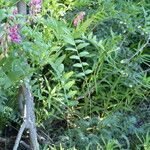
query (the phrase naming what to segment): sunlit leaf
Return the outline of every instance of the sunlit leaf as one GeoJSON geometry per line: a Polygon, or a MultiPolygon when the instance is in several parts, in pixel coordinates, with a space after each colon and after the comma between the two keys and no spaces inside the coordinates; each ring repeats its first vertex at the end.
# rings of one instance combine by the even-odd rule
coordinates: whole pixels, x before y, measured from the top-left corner
{"type": "Polygon", "coordinates": [[[64,88],[69,90],[75,83],[75,81],[73,80],[71,81],[70,81],[64,85],[64,88]]]}
{"type": "Polygon", "coordinates": [[[88,46],[90,44],[88,43],[80,43],[77,47],[78,51],[79,50],[83,48],[88,46]]]}
{"type": "Polygon", "coordinates": [[[80,57],[76,55],[74,55],[70,56],[71,59],[75,59],[79,60],[80,58],[80,57]]]}
{"type": "Polygon", "coordinates": [[[88,53],[90,52],[84,51],[82,52],[80,52],[79,55],[80,57],[84,57],[90,54],[88,53]]]}
{"type": "Polygon", "coordinates": [[[89,74],[93,72],[93,71],[89,69],[85,71],[85,74],[89,74]]]}
{"type": "Polygon", "coordinates": [[[64,50],[71,51],[78,51],[74,48],[72,47],[68,47],[64,50]]]}
{"type": "Polygon", "coordinates": [[[63,73],[63,77],[64,79],[68,79],[72,76],[74,72],[73,71],[69,71],[71,72],[68,72],[64,74],[63,73]]]}
{"type": "Polygon", "coordinates": [[[68,106],[76,106],[78,103],[78,101],[68,101],[67,105],[68,103],[68,106]]]}
{"type": "Polygon", "coordinates": [[[75,76],[78,77],[84,77],[85,75],[85,73],[79,73],[75,76]]]}
{"type": "Polygon", "coordinates": [[[73,65],[75,67],[82,68],[82,64],[81,63],[77,63],[73,65]]]}

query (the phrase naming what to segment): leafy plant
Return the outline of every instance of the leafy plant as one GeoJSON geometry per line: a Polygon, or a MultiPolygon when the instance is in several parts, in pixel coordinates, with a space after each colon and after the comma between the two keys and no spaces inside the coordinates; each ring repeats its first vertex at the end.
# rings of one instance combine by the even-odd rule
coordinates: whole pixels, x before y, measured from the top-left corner
{"type": "MultiPolygon", "coordinates": [[[[4,126],[12,121],[19,122],[20,118],[16,105],[17,93],[18,88],[26,77],[31,77],[31,89],[34,96],[35,108],[38,127],[53,139],[53,146],[50,144],[42,145],[41,148],[46,149],[87,150],[100,149],[112,150],[119,149],[143,149],[148,150],[149,146],[149,99],[150,79],[149,75],[150,57],[149,53],[150,25],[149,1],[143,0],[129,1],[119,0],[121,1],[101,0],[92,1],[90,0],[45,0],[42,5],[42,11],[33,18],[28,14],[24,16],[17,14],[12,16],[14,7],[17,1],[2,1],[0,3],[0,69],[0,131],[4,130],[4,126]],[[13,43],[9,38],[9,29],[13,26],[19,24],[21,27],[17,33],[23,35],[20,43],[13,43]],[[73,23],[75,19],[81,12],[85,15],[75,27],[73,23]],[[26,22],[22,21],[22,17],[26,19],[26,22]]],[[[29,4],[28,0],[25,4],[29,4]]]]}

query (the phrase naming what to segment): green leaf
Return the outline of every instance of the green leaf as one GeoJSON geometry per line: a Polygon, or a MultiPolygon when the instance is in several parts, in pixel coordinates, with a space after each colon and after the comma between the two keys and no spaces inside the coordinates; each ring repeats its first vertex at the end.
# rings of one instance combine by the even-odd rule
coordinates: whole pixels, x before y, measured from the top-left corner
{"type": "Polygon", "coordinates": [[[90,52],[84,51],[82,52],[80,52],[79,55],[80,57],[84,57],[90,54],[88,53],[90,52]]]}
{"type": "Polygon", "coordinates": [[[74,72],[72,70],[71,72],[65,73],[63,76],[63,78],[67,80],[68,79],[72,76],[74,72]]]}
{"type": "Polygon", "coordinates": [[[60,64],[58,67],[59,74],[60,72],[61,74],[64,70],[64,64],[60,64]]]}
{"type": "Polygon", "coordinates": [[[55,61],[55,65],[57,66],[61,65],[61,64],[64,60],[66,56],[67,55],[64,55],[62,56],[56,59],[58,60],[55,61]]]}
{"type": "Polygon", "coordinates": [[[72,47],[68,47],[64,50],[71,51],[78,51],[74,48],[72,47]]]}
{"type": "Polygon", "coordinates": [[[88,40],[89,38],[91,40],[93,36],[93,35],[92,31],[88,36],[88,40]]]}
{"type": "Polygon", "coordinates": [[[50,92],[51,90],[51,88],[48,81],[46,77],[44,75],[44,77],[48,91],[50,92]]]}
{"type": "Polygon", "coordinates": [[[86,75],[92,73],[93,71],[89,69],[85,71],[85,73],[86,75]]]}
{"type": "Polygon", "coordinates": [[[52,89],[51,94],[52,95],[54,95],[55,94],[57,90],[56,86],[52,89]]]}
{"type": "MultiPolygon", "coordinates": [[[[6,10],[5,9],[0,9],[0,21],[2,21],[4,18],[8,16],[6,15],[6,10]]],[[[1,31],[0,33],[2,33],[1,31]]],[[[0,26],[1,27],[1,26],[0,26]]],[[[1,34],[0,35],[1,35],[1,34]]]]}
{"type": "Polygon", "coordinates": [[[79,50],[83,48],[88,46],[90,44],[88,43],[82,43],[78,45],[77,48],[79,50]]]}
{"type": "Polygon", "coordinates": [[[88,66],[89,64],[85,62],[82,62],[82,66],[88,66]]]}
{"type": "Polygon", "coordinates": [[[77,93],[77,91],[74,91],[70,90],[68,94],[69,98],[74,97],[77,93]]]}
{"type": "Polygon", "coordinates": [[[75,40],[75,43],[84,43],[86,41],[80,40],[75,40]]]}
{"type": "Polygon", "coordinates": [[[0,69],[0,87],[4,87],[4,89],[6,89],[12,86],[13,84],[13,83],[9,77],[3,72],[1,68],[0,69]]]}
{"type": "Polygon", "coordinates": [[[20,1],[21,0],[11,0],[11,4],[13,4],[13,5],[20,1]]]}
{"type": "Polygon", "coordinates": [[[68,106],[75,106],[80,102],[76,101],[69,101],[67,102],[68,106]]]}
{"type": "Polygon", "coordinates": [[[28,4],[30,1],[31,0],[24,0],[24,2],[28,4]]]}
{"type": "Polygon", "coordinates": [[[68,90],[75,84],[75,81],[73,80],[71,81],[70,81],[64,85],[64,88],[68,90]]]}
{"type": "Polygon", "coordinates": [[[73,65],[75,67],[82,68],[82,64],[81,63],[77,63],[73,65]]]}
{"type": "Polygon", "coordinates": [[[65,36],[64,34],[63,39],[65,42],[74,46],[75,44],[74,38],[73,40],[70,36],[65,36]]]}
{"type": "Polygon", "coordinates": [[[85,73],[80,73],[75,76],[77,77],[84,77],[85,75],[85,73]]]}
{"type": "Polygon", "coordinates": [[[76,55],[74,55],[70,56],[71,59],[75,59],[79,60],[80,58],[80,57],[76,55]]]}

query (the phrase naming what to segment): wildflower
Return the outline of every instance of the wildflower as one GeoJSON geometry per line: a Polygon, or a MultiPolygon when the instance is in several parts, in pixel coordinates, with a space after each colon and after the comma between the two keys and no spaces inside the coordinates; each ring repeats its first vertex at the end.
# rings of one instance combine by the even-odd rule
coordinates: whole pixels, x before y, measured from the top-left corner
{"type": "MultiPolygon", "coordinates": [[[[20,43],[21,41],[21,37],[19,33],[19,29],[18,25],[16,25],[10,26],[10,24],[8,28],[9,38],[10,38],[12,42],[16,43],[20,43]]],[[[10,20],[13,20],[15,15],[18,14],[18,10],[16,7],[13,11],[13,16],[10,17],[10,20]]]]}
{"type": "Polygon", "coordinates": [[[18,25],[14,25],[14,26],[9,27],[9,36],[12,42],[16,43],[20,43],[21,41],[21,37],[18,30],[19,30],[18,25]]]}
{"type": "Polygon", "coordinates": [[[11,20],[13,20],[16,14],[18,14],[18,10],[19,9],[15,8],[12,13],[14,15],[12,15],[8,18],[11,20]]]}
{"type": "Polygon", "coordinates": [[[42,1],[43,0],[31,0],[30,4],[29,2],[30,10],[30,14],[35,15],[36,15],[41,11],[42,1]]]}
{"type": "Polygon", "coordinates": [[[76,27],[79,23],[79,22],[83,21],[85,14],[85,12],[80,12],[78,16],[73,20],[73,25],[76,27]]]}
{"type": "Polygon", "coordinates": [[[13,10],[13,15],[19,14],[18,13],[18,9],[17,8],[13,10]]]}

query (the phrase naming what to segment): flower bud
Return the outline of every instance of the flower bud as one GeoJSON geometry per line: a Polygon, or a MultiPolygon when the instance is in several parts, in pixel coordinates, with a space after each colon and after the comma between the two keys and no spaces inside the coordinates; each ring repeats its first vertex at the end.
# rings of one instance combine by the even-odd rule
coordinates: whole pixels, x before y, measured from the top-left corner
{"type": "Polygon", "coordinates": [[[85,12],[80,12],[78,16],[73,20],[73,25],[76,27],[79,23],[79,22],[83,21],[85,14],[85,12]]]}

